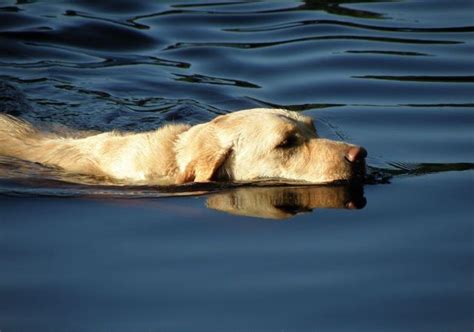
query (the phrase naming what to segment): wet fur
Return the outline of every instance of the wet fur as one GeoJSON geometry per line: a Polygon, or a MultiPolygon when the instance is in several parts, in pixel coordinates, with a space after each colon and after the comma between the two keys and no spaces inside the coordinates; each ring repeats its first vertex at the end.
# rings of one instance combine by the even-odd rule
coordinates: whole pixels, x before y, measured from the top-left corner
{"type": "Polygon", "coordinates": [[[67,172],[112,178],[131,184],[149,184],[166,179],[171,183],[204,182],[216,180],[251,180],[261,178],[279,178],[308,181],[314,183],[322,183],[351,178],[354,172],[344,159],[345,152],[353,145],[318,138],[311,119],[298,113],[276,109],[253,109],[241,111],[218,117],[209,122],[194,126],[180,124],[168,125],[153,131],[142,133],[129,133],[109,132],[95,134],[71,131],[61,134],[37,129],[28,123],[8,115],[0,115],[0,154],[38,163],[60,167],[67,172]],[[280,148],[281,143],[290,135],[297,137],[298,145],[288,148],[280,148]]]}

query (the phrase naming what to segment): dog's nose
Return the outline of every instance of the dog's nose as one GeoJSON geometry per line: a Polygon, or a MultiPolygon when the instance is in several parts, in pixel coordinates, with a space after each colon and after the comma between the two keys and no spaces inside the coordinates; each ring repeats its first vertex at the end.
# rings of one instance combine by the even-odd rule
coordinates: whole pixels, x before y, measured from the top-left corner
{"type": "Polygon", "coordinates": [[[362,160],[367,157],[367,151],[362,147],[354,146],[356,147],[351,147],[347,152],[345,158],[350,162],[356,162],[362,160]]]}

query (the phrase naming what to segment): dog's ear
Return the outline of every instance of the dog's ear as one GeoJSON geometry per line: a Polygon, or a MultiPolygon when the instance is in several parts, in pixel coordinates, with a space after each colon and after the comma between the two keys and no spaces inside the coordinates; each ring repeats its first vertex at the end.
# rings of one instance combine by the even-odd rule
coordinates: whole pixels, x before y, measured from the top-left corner
{"type": "Polygon", "coordinates": [[[220,166],[224,163],[231,149],[229,146],[225,147],[219,140],[218,133],[218,128],[211,122],[206,124],[198,125],[193,127],[184,134],[177,143],[176,156],[179,169],[178,175],[176,179],[176,184],[181,184],[191,182],[208,182],[212,180],[220,166]]]}

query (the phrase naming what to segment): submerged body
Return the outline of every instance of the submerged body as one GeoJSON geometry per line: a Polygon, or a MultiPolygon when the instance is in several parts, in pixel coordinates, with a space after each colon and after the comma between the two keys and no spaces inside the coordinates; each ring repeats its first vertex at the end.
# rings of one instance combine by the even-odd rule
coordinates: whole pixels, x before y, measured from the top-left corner
{"type": "Polygon", "coordinates": [[[251,109],[220,116],[209,122],[194,126],[179,124],[168,125],[151,132],[139,133],[128,133],[108,132],[96,134],[74,133],[63,135],[38,130],[30,124],[7,115],[0,115],[0,154],[47,165],[57,166],[68,172],[109,178],[130,184],[151,184],[159,181],[179,184],[189,182],[226,181],[247,181],[265,178],[276,178],[314,183],[326,183],[341,180],[351,180],[363,175],[365,168],[364,160],[366,153],[364,149],[347,143],[328,140],[318,137],[311,118],[298,113],[280,109],[251,109]]]}

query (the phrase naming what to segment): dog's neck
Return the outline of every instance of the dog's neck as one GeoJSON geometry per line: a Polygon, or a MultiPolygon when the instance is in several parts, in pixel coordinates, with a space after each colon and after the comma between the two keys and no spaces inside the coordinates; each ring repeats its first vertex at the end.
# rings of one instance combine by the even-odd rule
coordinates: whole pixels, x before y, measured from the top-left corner
{"type": "Polygon", "coordinates": [[[176,158],[176,145],[182,135],[190,129],[191,125],[179,124],[174,124],[172,125],[167,125],[152,132],[145,133],[149,152],[143,147],[142,152],[136,162],[141,165],[147,182],[155,182],[157,183],[166,182],[174,183],[174,179],[179,172],[179,168],[176,158]]]}

